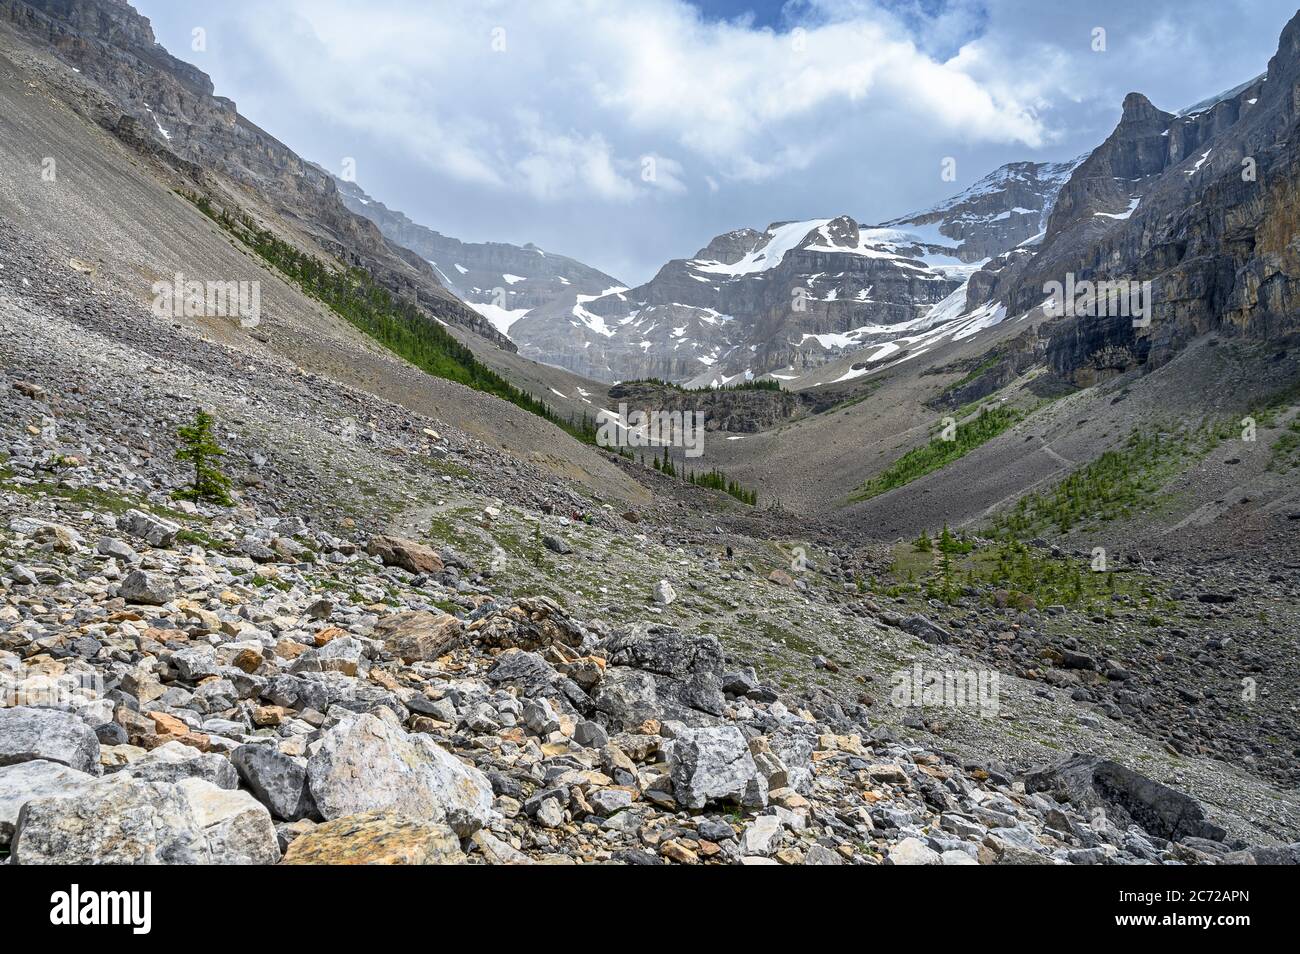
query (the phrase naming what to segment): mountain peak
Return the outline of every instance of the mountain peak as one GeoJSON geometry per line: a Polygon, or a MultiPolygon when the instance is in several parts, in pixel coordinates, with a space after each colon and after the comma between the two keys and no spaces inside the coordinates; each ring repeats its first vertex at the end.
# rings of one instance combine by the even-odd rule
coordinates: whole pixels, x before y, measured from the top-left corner
{"type": "Polygon", "coordinates": [[[1155,107],[1144,94],[1137,92],[1129,92],[1123,102],[1123,112],[1120,123],[1121,126],[1157,121],[1167,123],[1174,118],[1173,114],[1167,113],[1155,107]]]}

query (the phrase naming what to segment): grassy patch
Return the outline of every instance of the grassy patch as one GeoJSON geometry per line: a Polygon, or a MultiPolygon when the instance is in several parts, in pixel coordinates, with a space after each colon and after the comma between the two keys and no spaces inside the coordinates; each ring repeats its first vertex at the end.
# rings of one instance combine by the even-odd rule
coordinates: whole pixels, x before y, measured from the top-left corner
{"type": "Polygon", "coordinates": [[[1010,407],[983,408],[973,419],[955,424],[952,439],[945,439],[942,432],[927,443],[906,453],[881,473],[864,484],[850,499],[854,501],[865,500],[906,484],[943,467],[1005,431],[1024,417],[1024,412],[1010,407]]]}
{"type": "Polygon", "coordinates": [[[1087,465],[1075,470],[1050,490],[1022,497],[1010,511],[997,517],[989,527],[993,535],[1004,540],[1029,539],[1051,530],[1063,534],[1150,511],[1158,502],[1163,485],[1190,462],[1204,457],[1232,431],[1225,422],[1207,422],[1196,428],[1139,430],[1133,432],[1120,449],[1107,451],[1087,465]]]}

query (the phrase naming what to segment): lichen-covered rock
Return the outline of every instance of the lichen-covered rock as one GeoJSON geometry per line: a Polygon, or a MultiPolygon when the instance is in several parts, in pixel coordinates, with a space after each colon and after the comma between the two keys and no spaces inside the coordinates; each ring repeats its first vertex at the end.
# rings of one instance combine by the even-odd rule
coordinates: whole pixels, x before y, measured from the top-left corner
{"type": "Polygon", "coordinates": [[[142,782],[120,776],[101,781],[71,796],[46,796],[29,799],[20,810],[11,846],[13,864],[206,864],[214,861],[209,841],[184,792],[176,785],[142,782]]]}
{"type": "Polygon", "coordinates": [[[382,811],[371,811],[345,816],[322,824],[292,841],[282,861],[288,865],[413,865],[462,864],[466,860],[456,833],[443,824],[415,820],[398,813],[382,811]]]}
{"type": "Polygon", "coordinates": [[[324,735],[320,747],[307,763],[308,786],[320,814],[327,820],[371,810],[395,811],[417,820],[444,823],[465,838],[492,818],[492,788],[485,775],[460,761],[423,734],[409,734],[373,715],[348,716],[324,735]]]}

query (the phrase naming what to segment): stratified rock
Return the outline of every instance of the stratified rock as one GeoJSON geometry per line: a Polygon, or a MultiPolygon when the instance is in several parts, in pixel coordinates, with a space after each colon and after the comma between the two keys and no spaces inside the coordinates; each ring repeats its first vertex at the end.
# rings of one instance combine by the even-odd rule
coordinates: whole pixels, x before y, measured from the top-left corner
{"type": "Polygon", "coordinates": [[[62,711],[24,707],[0,709],[0,766],[40,759],[60,763],[89,774],[99,775],[100,744],[93,730],[79,717],[62,711]]]}
{"type": "Polygon", "coordinates": [[[289,865],[326,864],[331,865],[407,865],[460,864],[466,861],[456,834],[446,825],[415,820],[394,812],[371,811],[346,816],[322,824],[291,842],[282,862],[289,865]]]}
{"type": "Polygon", "coordinates": [[[11,846],[13,864],[208,864],[213,860],[208,840],[184,792],[176,785],[141,782],[118,776],[101,782],[74,795],[38,797],[25,802],[19,814],[11,846]]]}
{"type": "Polygon", "coordinates": [[[742,733],[732,725],[708,728],[683,730],[674,741],[669,762],[674,797],[681,806],[699,810],[714,801],[725,801],[759,809],[767,804],[767,782],[759,772],[742,733]]]}
{"type": "Polygon", "coordinates": [[[443,571],[444,565],[438,553],[429,547],[407,539],[389,536],[374,536],[369,542],[367,550],[370,555],[376,557],[386,566],[396,566],[414,574],[435,574],[443,571]]]}
{"type": "Polygon", "coordinates": [[[375,627],[374,636],[382,640],[390,653],[407,663],[435,660],[457,646],[461,641],[463,624],[458,618],[446,613],[435,613],[419,610],[393,614],[382,619],[375,627]]]}
{"type": "Polygon", "coordinates": [[[327,820],[371,810],[396,811],[417,820],[445,823],[464,838],[486,824],[492,816],[492,788],[486,777],[444,750],[425,734],[410,735],[371,714],[348,716],[325,734],[320,747],[308,762],[308,786],[320,814],[327,820]]]}

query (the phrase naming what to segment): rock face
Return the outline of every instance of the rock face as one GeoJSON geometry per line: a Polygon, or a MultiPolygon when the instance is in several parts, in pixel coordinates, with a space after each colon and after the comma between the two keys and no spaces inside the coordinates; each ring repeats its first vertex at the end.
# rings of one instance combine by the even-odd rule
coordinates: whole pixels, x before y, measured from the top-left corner
{"type": "Polygon", "coordinates": [[[99,775],[100,744],[94,732],[82,719],[65,712],[25,707],[0,709],[0,767],[35,760],[43,760],[60,763],[82,772],[99,775]]]}
{"type": "Polygon", "coordinates": [[[456,834],[445,825],[417,821],[393,812],[371,811],[343,817],[323,824],[294,840],[285,854],[283,863],[290,865],[334,864],[358,865],[436,865],[465,863],[465,857],[456,834]]]}
{"type": "Polygon", "coordinates": [[[1014,314],[1041,304],[1046,284],[1072,274],[1076,281],[1151,281],[1149,322],[1089,305],[1082,314],[1056,320],[1039,330],[1046,338],[1046,361],[1058,375],[1082,387],[1129,370],[1163,365],[1191,339],[1210,331],[1262,341],[1281,340],[1297,331],[1300,296],[1300,262],[1289,237],[1297,232],[1295,195],[1300,186],[1300,143],[1295,85],[1300,76],[1300,17],[1287,24],[1266,75],[1178,115],[1159,110],[1138,92],[1125,98],[1121,120],[1109,138],[1076,170],[1061,191],[1037,254],[1002,271],[993,283],[993,293],[1014,314]]]}
{"type": "Polygon", "coordinates": [[[1025,789],[1030,792],[1050,792],[1054,797],[1086,810],[1101,808],[1120,828],[1132,822],[1153,835],[1173,841],[1189,837],[1221,841],[1226,834],[1223,828],[1207,820],[1204,809],[1195,799],[1167,787],[1115,762],[1078,753],[1060,763],[1031,773],[1025,777],[1025,789]]]}
{"type": "Polygon", "coordinates": [[[448,237],[416,223],[403,214],[370,197],[355,182],[336,181],[342,201],[353,212],[372,221],[389,240],[413,252],[432,265],[443,284],[491,322],[503,335],[526,314],[538,309],[571,309],[584,298],[593,298],[625,286],[620,281],[578,261],[530,245],[518,246],[505,243],[469,243],[448,237]]]}
{"type": "Polygon", "coordinates": [[[446,824],[465,838],[490,820],[492,813],[492,787],[483,774],[459,761],[425,736],[408,734],[371,714],[347,717],[325,735],[320,746],[308,763],[308,784],[315,803],[324,819],[333,819],[370,810],[396,811],[417,820],[446,824]]]}
{"type": "Polygon", "coordinates": [[[103,782],[71,796],[38,797],[28,800],[19,812],[11,847],[13,862],[19,864],[206,864],[214,861],[210,844],[184,792],[178,786],[129,780],[124,777],[103,782]]]}

